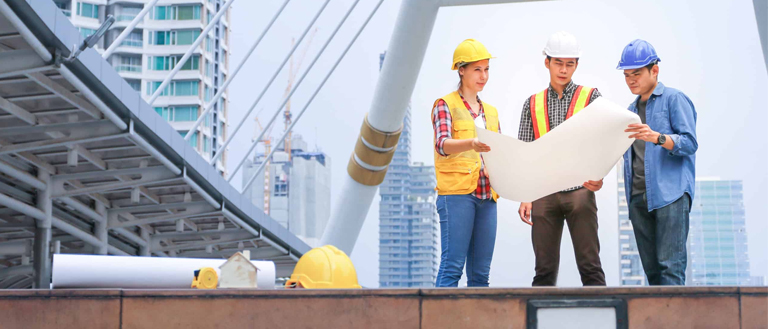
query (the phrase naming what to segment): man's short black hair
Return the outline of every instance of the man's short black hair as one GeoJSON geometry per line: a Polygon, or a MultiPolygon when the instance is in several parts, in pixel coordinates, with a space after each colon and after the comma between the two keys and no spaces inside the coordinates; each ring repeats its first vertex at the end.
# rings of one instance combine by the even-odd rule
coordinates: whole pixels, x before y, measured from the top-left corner
{"type": "Polygon", "coordinates": [[[658,63],[654,61],[644,67],[650,72],[652,69],[652,68],[658,63]]]}
{"type": "MultiPolygon", "coordinates": [[[[546,58],[547,56],[547,60],[551,61],[552,57],[551,59],[551,56],[547,55],[546,58]]],[[[579,59],[580,58],[576,58],[576,62],[578,63],[579,59]]]]}

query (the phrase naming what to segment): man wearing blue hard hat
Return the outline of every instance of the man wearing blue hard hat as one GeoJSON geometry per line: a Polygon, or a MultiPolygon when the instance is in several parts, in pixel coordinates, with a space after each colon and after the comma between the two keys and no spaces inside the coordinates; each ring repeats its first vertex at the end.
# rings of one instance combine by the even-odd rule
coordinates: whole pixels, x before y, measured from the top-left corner
{"type": "Polygon", "coordinates": [[[628,137],[636,139],[624,156],[624,180],[626,197],[629,205],[629,217],[632,223],[639,253],[649,285],[684,285],[687,262],[686,242],[689,229],[689,213],[694,195],[695,173],[695,153],[698,147],[696,136],[696,124],[697,116],[693,103],[683,92],[666,86],[658,81],[660,59],[652,45],[646,41],[638,39],[631,42],[624,49],[617,68],[624,71],[625,80],[632,93],[639,96],[629,106],[629,110],[639,115],[643,124],[632,124],[624,131],[633,133],[628,137]]]}

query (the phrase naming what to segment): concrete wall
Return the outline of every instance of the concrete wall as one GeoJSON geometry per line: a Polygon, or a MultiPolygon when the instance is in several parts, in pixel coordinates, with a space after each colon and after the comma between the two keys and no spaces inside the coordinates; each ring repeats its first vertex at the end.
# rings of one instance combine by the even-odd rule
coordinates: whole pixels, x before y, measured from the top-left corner
{"type": "Polygon", "coordinates": [[[646,287],[642,288],[434,289],[311,290],[271,291],[247,290],[219,290],[209,291],[187,290],[172,291],[108,290],[0,290],[0,327],[5,328],[168,328],[372,328],[526,328],[526,310],[528,300],[575,298],[588,299],[618,298],[627,302],[629,328],[768,328],[768,287],[724,287],[708,288],[676,287],[666,288],[646,287]]]}

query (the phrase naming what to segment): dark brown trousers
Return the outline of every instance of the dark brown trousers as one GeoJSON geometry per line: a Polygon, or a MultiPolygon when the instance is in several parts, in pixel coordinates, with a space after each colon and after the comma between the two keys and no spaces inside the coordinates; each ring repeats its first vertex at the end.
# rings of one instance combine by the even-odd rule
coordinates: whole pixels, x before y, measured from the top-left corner
{"type": "Polygon", "coordinates": [[[555,193],[533,202],[531,215],[533,224],[532,231],[532,240],[536,261],[535,268],[536,274],[533,280],[532,286],[556,286],[559,267],[561,240],[564,222],[567,222],[573,245],[578,268],[583,286],[605,286],[605,276],[601,266],[599,251],[597,207],[594,192],[582,188],[574,191],[555,193]]]}

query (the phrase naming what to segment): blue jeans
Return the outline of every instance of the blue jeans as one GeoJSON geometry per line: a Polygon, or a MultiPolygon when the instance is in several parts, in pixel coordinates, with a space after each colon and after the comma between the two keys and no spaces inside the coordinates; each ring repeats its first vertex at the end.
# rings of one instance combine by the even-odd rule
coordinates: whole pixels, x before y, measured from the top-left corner
{"type": "Polygon", "coordinates": [[[441,260],[436,283],[436,287],[457,287],[466,261],[467,283],[469,287],[487,287],[489,283],[489,273],[495,242],[497,223],[497,203],[490,199],[480,200],[473,194],[467,195],[439,195],[436,204],[440,219],[441,237],[441,260]]]}
{"type": "Polygon", "coordinates": [[[687,264],[686,242],[689,230],[690,196],[686,193],[680,198],[667,206],[648,212],[646,193],[632,196],[629,207],[629,217],[632,223],[640,257],[649,285],[685,285],[685,275],[687,264]]]}

